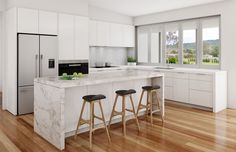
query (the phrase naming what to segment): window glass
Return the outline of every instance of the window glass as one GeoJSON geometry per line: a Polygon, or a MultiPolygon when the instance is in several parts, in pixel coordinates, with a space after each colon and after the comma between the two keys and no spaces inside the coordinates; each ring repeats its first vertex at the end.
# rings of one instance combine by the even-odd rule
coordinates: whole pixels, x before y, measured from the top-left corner
{"type": "Polygon", "coordinates": [[[183,29],[183,64],[196,64],[197,62],[197,55],[196,51],[197,47],[197,27],[195,22],[191,22],[187,23],[184,23],[182,27],[183,29]]]}
{"type": "Polygon", "coordinates": [[[219,65],[220,59],[220,41],[219,24],[219,19],[217,18],[212,19],[204,20],[202,23],[202,37],[203,45],[202,60],[202,64],[207,65],[219,65]]]}
{"type": "Polygon", "coordinates": [[[179,61],[178,61],[179,41],[179,35],[178,26],[176,25],[172,25],[166,28],[166,53],[165,51],[166,59],[166,63],[169,64],[178,64],[179,61]]]}
{"type": "Polygon", "coordinates": [[[151,63],[161,63],[161,27],[160,29],[157,25],[156,27],[152,27],[151,34],[151,43],[150,41],[151,45],[150,43],[151,55],[151,63]]]}

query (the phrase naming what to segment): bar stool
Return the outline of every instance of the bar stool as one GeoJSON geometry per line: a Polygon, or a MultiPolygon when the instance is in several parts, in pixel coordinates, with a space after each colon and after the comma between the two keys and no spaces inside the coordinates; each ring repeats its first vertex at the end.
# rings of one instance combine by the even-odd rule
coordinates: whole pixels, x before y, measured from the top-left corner
{"type": "Polygon", "coordinates": [[[132,89],[128,90],[117,90],[116,93],[115,101],[113,107],[109,123],[109,128],[113,117],[119,115],[123,116],[122,117],[123,129],[123,135],[126,136],[126,111],[131,112],[133,113],[135,118],[138,129],[139,131],[140,129],[139,124],[136,113],[135,112],[134,105],[132,97],[132,94],[136,93],[136,91],[132,89]],[[116,109],[115,111],[117,102],[119,96],[122,97],[122,110],[121,112],[117,112],[116,109]],[[127,96],[129,96],[132,107],[132,109],[127,109],[126,106],[126,102],[125,100],[127,96]]]}
{"type": "MultiPolygon", "coordinates": [[[[139,115],[138,114],[141,109],[145,109],[146,107],[146,114],[148,114],[150,109],[151,124],[153,125],[153,113],[160,112],[162,112],[162,108],[160,106],[160,102],[157,90],[160,89],[160,86],[156,85],[157,86],[143,86],[142,88],[142,92],[139,103],[137,111],[137,114],[135,115],[139,115]],[[147,98],[146,105],[142,104],[142,99],[145,92],[147,92],[147,98]],[[153,97],[154,93],[156,95],[157,103],[155,104],[153,101],[153,97]],[[157,106],[157,109],[155,110],[153,110],[153,105],[156,105],[157,106]],[[150,99],[151,97],[151,101],[150,99]]],[[[161,113],[162,124],[164,121],[162,114],[161,113]]]]}
{"type": "Polygon", "coordinates": [[[79,119],[77,127],[75,134],[75,138],[76,138],[78,131],[78,130],[81,125],[88,124],[90,129],[89,129],[90,147],[91,149],[92,147],[92,134],[95,130],[103,128],[105,128],[108,138],[109,142],[111,141],[109,133],[105,120],[101,103],[101,100],[107,98],[103,95],[86,95],[88,96],[84,96],[83,99],[84,100],[83,103],[79,119]],[[90,120],[86,120],[82,117],[84,110],[86,102],[89,103],[90,103],[90,120]],[[101,117],[96,116],[94,113],[94,103],[96,103],[98,101],[101,112],[101,117]],[[94,128],[94,118],[98,119],[99,120],[103,121],[104,125],[104,127],[94,128]]]}

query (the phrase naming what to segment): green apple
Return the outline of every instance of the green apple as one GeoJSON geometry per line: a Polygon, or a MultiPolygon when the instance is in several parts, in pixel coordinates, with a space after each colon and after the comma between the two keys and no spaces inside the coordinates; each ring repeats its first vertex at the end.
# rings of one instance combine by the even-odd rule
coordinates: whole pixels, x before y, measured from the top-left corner
{"type": "Polygon", "coordinates": [[[75,71],[73,74],[73,77],[78,77],[78,75],[75,71]]]}
{"type": "Polygon", "coordinates": [[[78,77],[82,77],[84,75],[82,73],[78,73],[78,77]]]}

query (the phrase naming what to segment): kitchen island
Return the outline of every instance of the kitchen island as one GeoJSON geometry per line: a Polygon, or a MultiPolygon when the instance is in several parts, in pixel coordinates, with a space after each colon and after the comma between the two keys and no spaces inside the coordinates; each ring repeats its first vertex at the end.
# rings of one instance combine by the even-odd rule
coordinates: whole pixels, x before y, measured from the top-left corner
{"type": "MultiPolygon", "coordinates": [[[[137,108],[142,89],[142,86],[149,85],[160,85],[161,87],[159,94],[161,99],[162,115],[164,118],[164,74],[159,72],[146,71],[138,70],[121,70],[119,71],[104,72],[98,73],[93,73],[85,75],[77,80],[61,80],[60,77],[54,77],[36,78],[34,81],[34,131],[44,138],[59,149],[62,150],[65,148],[65,138],[71,136],[75,133],[77,123],[79,118],[79,114],[82,106],[82,96],[90,94],[104,94],[107,98],[101,102],[104,110],[104,112],[106,121],[108,121],[111,114],[112,108],[114,101],[115,95],[115,91],[121,89],[134,89],[138,92],[132,96],[133,97],[136,110],[137,108]]],[[[88,126],[84,125],[80,130],[80,132],[88,131],[88,126]]],[[[86,107],[86,111],[83,117],[88,119],[88,107],[86,107]]],[[[111,122],[116,123],[122,120],[118,117],[111,122]]],[[[96,120],[94,125],[99,125],[102,123],[96,120]]],[[[95,106],[95,113],[100,114],[98,109],[95,106]]],[[[117,105],[120,105],[117,109],[119,111],[121,107],[119,100],[117,105]]],[[[131,105],[127,101],[127,107],[129,108],[131,105]]]]}

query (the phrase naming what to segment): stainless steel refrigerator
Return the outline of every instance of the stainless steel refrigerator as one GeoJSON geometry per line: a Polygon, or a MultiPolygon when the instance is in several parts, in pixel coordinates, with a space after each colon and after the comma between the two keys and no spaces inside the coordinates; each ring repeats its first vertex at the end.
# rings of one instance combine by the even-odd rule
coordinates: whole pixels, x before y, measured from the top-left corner
{"type": "Polygon", "coordinates": [[[17,83],[18,87],[17,91],[18,95],[17,101],[18,111],[18,115],[27,114],[33,112],[34,98],[34,78],[39,77],[54,76],[58,76],[58,41],[57,36],[42,35],[24,34],[18,34],[18,81],[17,83]]]}

